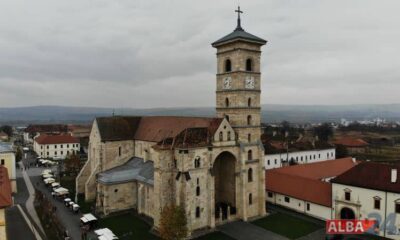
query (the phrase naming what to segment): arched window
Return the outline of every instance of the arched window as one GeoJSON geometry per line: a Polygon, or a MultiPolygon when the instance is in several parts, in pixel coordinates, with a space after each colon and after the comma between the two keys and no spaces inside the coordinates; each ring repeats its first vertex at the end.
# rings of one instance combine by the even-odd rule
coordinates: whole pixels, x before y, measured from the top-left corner
{"type": "Polygon", "coordinates": [[[246,71],[252,71],[252,60],[251,59],[247,59],[246,62],[246,71]]]}
{"type": "Polygon", "coordinates": [[[251,107],[251,98],[248,98],[248,107],[251,107]]]}
{"type": "Polygon", "coordinates": [[[251,142],[251,134],[248,134],[248,142],[251,142]]]}
{"type": "Polygon", "coordinates": [[[221,132],[223,131],[219,132],[219,141],[223,141],[223,132],[221,132]]]}
{"type": "Polygon", "coordinates": [[[227,140],[230,141],[231,141],[231,134],[230,130],[227,134],[227,140]]]}
{"type": "Polygon", "coordinates": [[[252,168],[249,168],[248,171],[248,182],[252,182],[253,180],[253,172],[252,168]]]}
{"type": "Polygon", "coordinates": [[[225,100],[225,106],[228,107],[229,107],[229,99],[227,97],[225,100]]]}
{"type": "Polygon", "coordinates": [[[247,124],[250,125],[251,125],[252,118],[251,115],[248,115],[247,118],[247,124]]]}
{"type": "Polygon", "coordinates": [[[253,159],[252,156],[252,150],[248,150],[248,160],[252,160],[253,159]]]}
{"type": "Polygon", "coordinates": [[[200,186],[197,186],[196,189],[196,196],[200,196],[200,186]]]}
{"type": "Polygon", "coordinates": [[[199,168],[200,166],[200,157],[196,157],[194,162],[195,168],[199,168]]]}
{"type": "Polygon", "coordinates": [[[196,218],[200,218],[200,207],[196,207],[196,213],[195,214],[196,218]]]}
{"type": "Polygon", "coordinates": [[[231,72],[231,60],[229,59],[228,58],[225,62],[225,72],[231,72]]]}
{"type": "Polygon", "coordinates": [[[252,205],[252,194],[250,192],[249,197],[249,205],[252,205]]]}

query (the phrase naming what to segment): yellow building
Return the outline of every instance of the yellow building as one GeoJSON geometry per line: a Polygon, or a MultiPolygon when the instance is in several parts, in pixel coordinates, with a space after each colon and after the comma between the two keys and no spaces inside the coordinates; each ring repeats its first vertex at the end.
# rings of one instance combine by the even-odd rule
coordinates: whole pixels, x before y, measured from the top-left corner
{"type": "Polygon", "coordinates": [[[6,143],[0,142],[0,165],[4,166],[8,171],[8,175],[10,179],[13,194],[17,192],[16,179],[16,161],[15,152],[11,143],[6,143]]]}

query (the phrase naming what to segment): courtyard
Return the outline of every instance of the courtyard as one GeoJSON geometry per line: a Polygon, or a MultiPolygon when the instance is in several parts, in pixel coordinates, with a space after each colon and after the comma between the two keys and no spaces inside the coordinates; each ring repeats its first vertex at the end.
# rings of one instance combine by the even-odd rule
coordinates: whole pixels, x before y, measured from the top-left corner
{"type": "Polygon", "coordinates": [[[290,239],[297,239],[312,233],[324,227],[319,225],[312,222],[292,216],[288,214],[278,212],[270,215],[264,218],[257,220],[251,223],[267,230],[278,234],[286,237],[290,239]]]}

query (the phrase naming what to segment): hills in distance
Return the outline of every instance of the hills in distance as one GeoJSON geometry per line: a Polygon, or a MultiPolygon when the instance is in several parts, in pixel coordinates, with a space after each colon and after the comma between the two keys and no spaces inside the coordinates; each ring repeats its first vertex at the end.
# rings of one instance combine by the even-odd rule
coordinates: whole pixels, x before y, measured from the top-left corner
{"type": "MultiPolygon", "coordinates": [[[[32,106],[25,107],[0,108],[0,124],[25,125],[31,123],[89,123],[96,117],[118,115],[158,115],[181,116],[204,116],[208,117],[215,116],[215,107],[159,108],[143,109],[121,108],[80,107],[62,106],[32,106]]],[[[400,121],[400,104],[348,105],[289,105],[267,104],[262,106],[262,121],[265,123],[276,123],[284,121],[284,120],[293,123],[339,122],[342,118],[349,120],[363,120],[377,118],[382,118],[391,121],[400,121]]]]}

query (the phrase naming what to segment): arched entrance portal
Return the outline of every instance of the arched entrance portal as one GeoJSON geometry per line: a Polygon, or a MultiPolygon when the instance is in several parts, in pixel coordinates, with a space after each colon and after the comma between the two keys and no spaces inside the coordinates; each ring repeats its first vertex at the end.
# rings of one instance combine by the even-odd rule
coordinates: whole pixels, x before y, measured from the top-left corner
{"type": "Polygon", "coordinates": [[[340,214],[340,218],[343,219],[355,219],[355,214],[353,210],[349,208],[345,207],[341,209],[340,214]]]}
{"type": "Polygon", "coordinates": [[[213,171],[215,188],[215,217],[219,218],[221,213],[224,221],[228,215],[228,209],[230,209],[230,214],[236,214],[236,189],[235,172],[236,160],[235,156],[228,152],[222,152],[216,159],[213,166],[213,171]]]}

